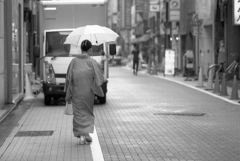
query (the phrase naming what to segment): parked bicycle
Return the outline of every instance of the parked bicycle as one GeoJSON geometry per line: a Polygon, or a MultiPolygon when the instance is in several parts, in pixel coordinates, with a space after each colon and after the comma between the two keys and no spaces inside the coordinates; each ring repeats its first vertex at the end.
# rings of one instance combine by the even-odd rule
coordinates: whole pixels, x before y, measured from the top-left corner
{"type": "Polygon", "coordinates": [[[209,73],[211,70],[215,70],[213,72],[213,80],[215,80],[217,71],[218,73],[219,79],[221,82],[223,73],[225,73],[224,66],[225,62],[218,64],[212,64],[208,69],[207,73],[207,77],[209,77],[209,73]]]}
{"type": "Polygon", "coordinates": [[[232,53],[234,54],[229,54],[234,57],[234,59],[232,63],[227,67],[226,72],[226,80],[233,80],[235,74],[237,77],[238,80],[239,78],[239,74],[236,73],[239,72],[239,68],[240,62],[239,58],[240,58],[238,54],[239,53],[232,53]]]}
{"type": "Polygon", "coordinates": [[[218,72],[220,82],[222,80],[222,76],[224,72],[225,74],[226,81],[234,80],[233,79],[235,74],[236,75],[238,80],[239,78],[239,74],[236,73],[239,73],[239,68],[240,62],[239,58],[240,58],[238,54],[236,53],[232,53],[234,54],[229,54],[234,57],[234,59],[232,63],[225,69],[224,70],[224,66],[225,62],[218,64],[213,64],[208,68],[207,75],[209,78],[209,73],[214,67],[215,71],[214,69],[213,79],[215,79],[216,75],[216,72],[218,72]]]}

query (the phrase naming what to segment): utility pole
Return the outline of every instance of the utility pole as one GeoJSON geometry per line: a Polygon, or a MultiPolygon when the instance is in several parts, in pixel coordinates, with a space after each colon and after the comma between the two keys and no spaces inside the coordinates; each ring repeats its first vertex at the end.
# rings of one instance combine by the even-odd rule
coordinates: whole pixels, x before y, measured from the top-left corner
{"type": "Polygon", "coordinates": [[[196,28],[195,29],[196,33],[195,31],[196,41],[196,45],[195,60],[195,72],[197,76],[198,74],[199,58],[199,45],[200,29],[201,24],[202,26],[203,20],[198,19],[198,14],[194,14],[193,17],[193,24],[196,28]]]}
{"type": "Polygon", "coordinates": [[[165,0],[165,6],[166,8],[165,9],[166,13],[165,11],[166,16],[165,29],[165,50],[169,48],[168,34],[167,34],[169,26],[169,11],[168,7],[169,9],[168,5],[169,7],[168,1],[170,0],[165,0]]]}

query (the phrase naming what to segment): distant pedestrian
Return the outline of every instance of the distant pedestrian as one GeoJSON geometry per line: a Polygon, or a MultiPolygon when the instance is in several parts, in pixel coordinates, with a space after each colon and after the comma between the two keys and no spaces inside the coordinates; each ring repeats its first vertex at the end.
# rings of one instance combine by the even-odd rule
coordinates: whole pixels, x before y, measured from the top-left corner
{"type": "Polygon", "coordinates": [[[84,144],[87,142],[92,142],[92,138],[90,137],[89,133],[93,133],[94,127],[94,121],[95,119],[93,111],[94,102],[95,94],[99,96],[104,96],[101,86],[105,80],[101,70],[97,63],[94,59],[90,58],[89,54],[91,53],[91,49],[92,45],[89,40],[84,40],[81,45],[82,54],[80,54],[75,58],[71,62],[68,68],[66,79],[65,87],[66,95],[65,99],[67,103],[72,102],[73,112],[73,132],[74,136],[80,138],[79,144],[84,144]]]}
{"type": "Polygon", "coordinates": [[[225,45],[223,40],[220,40],[219,43],[219,47],[217,48],[218,58],[218,65],[219,63],[222,67],[219,72],[224,72],[224,64],[226,60],[225,56],[226,58],[225,51],[225,45]]]}
{"type": "Polygon", "coordinates": [[[133,59],[133,74],[136,74],[137,75],[139,63],[139,56],[140,50],[139,52],[138,45],[136,44],[134,44],[134,50],[132,51],[133,59]]]}

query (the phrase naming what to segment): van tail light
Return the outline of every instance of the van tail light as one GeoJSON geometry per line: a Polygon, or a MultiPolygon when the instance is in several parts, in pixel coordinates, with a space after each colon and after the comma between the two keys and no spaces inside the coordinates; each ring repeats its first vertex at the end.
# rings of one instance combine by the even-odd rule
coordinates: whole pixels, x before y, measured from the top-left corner
{"type": "Polygon", "coordinates": [[[54,71],[52,65],[46,62],[45,61],[45,66],[46,80],[49,84],[56,84],[56,80],[54,71]]]}

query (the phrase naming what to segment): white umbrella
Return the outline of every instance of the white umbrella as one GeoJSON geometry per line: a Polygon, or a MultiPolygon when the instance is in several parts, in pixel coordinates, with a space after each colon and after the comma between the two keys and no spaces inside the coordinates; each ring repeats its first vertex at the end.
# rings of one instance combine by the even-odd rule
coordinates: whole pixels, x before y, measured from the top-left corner
{"type": "Polygon", "coordinates": [[[94,45],[99,45],[106,42],[115,42],[117,38],[119,35],[110,29],[109,28],[97,25],[89,25],[81,27],[80,27],[72,31],[66,39],[67,40],[63,43],[66,44],[71,44],[76,46],[80,46],[82,41],[87,39],[88,40],[94,45]]]}

